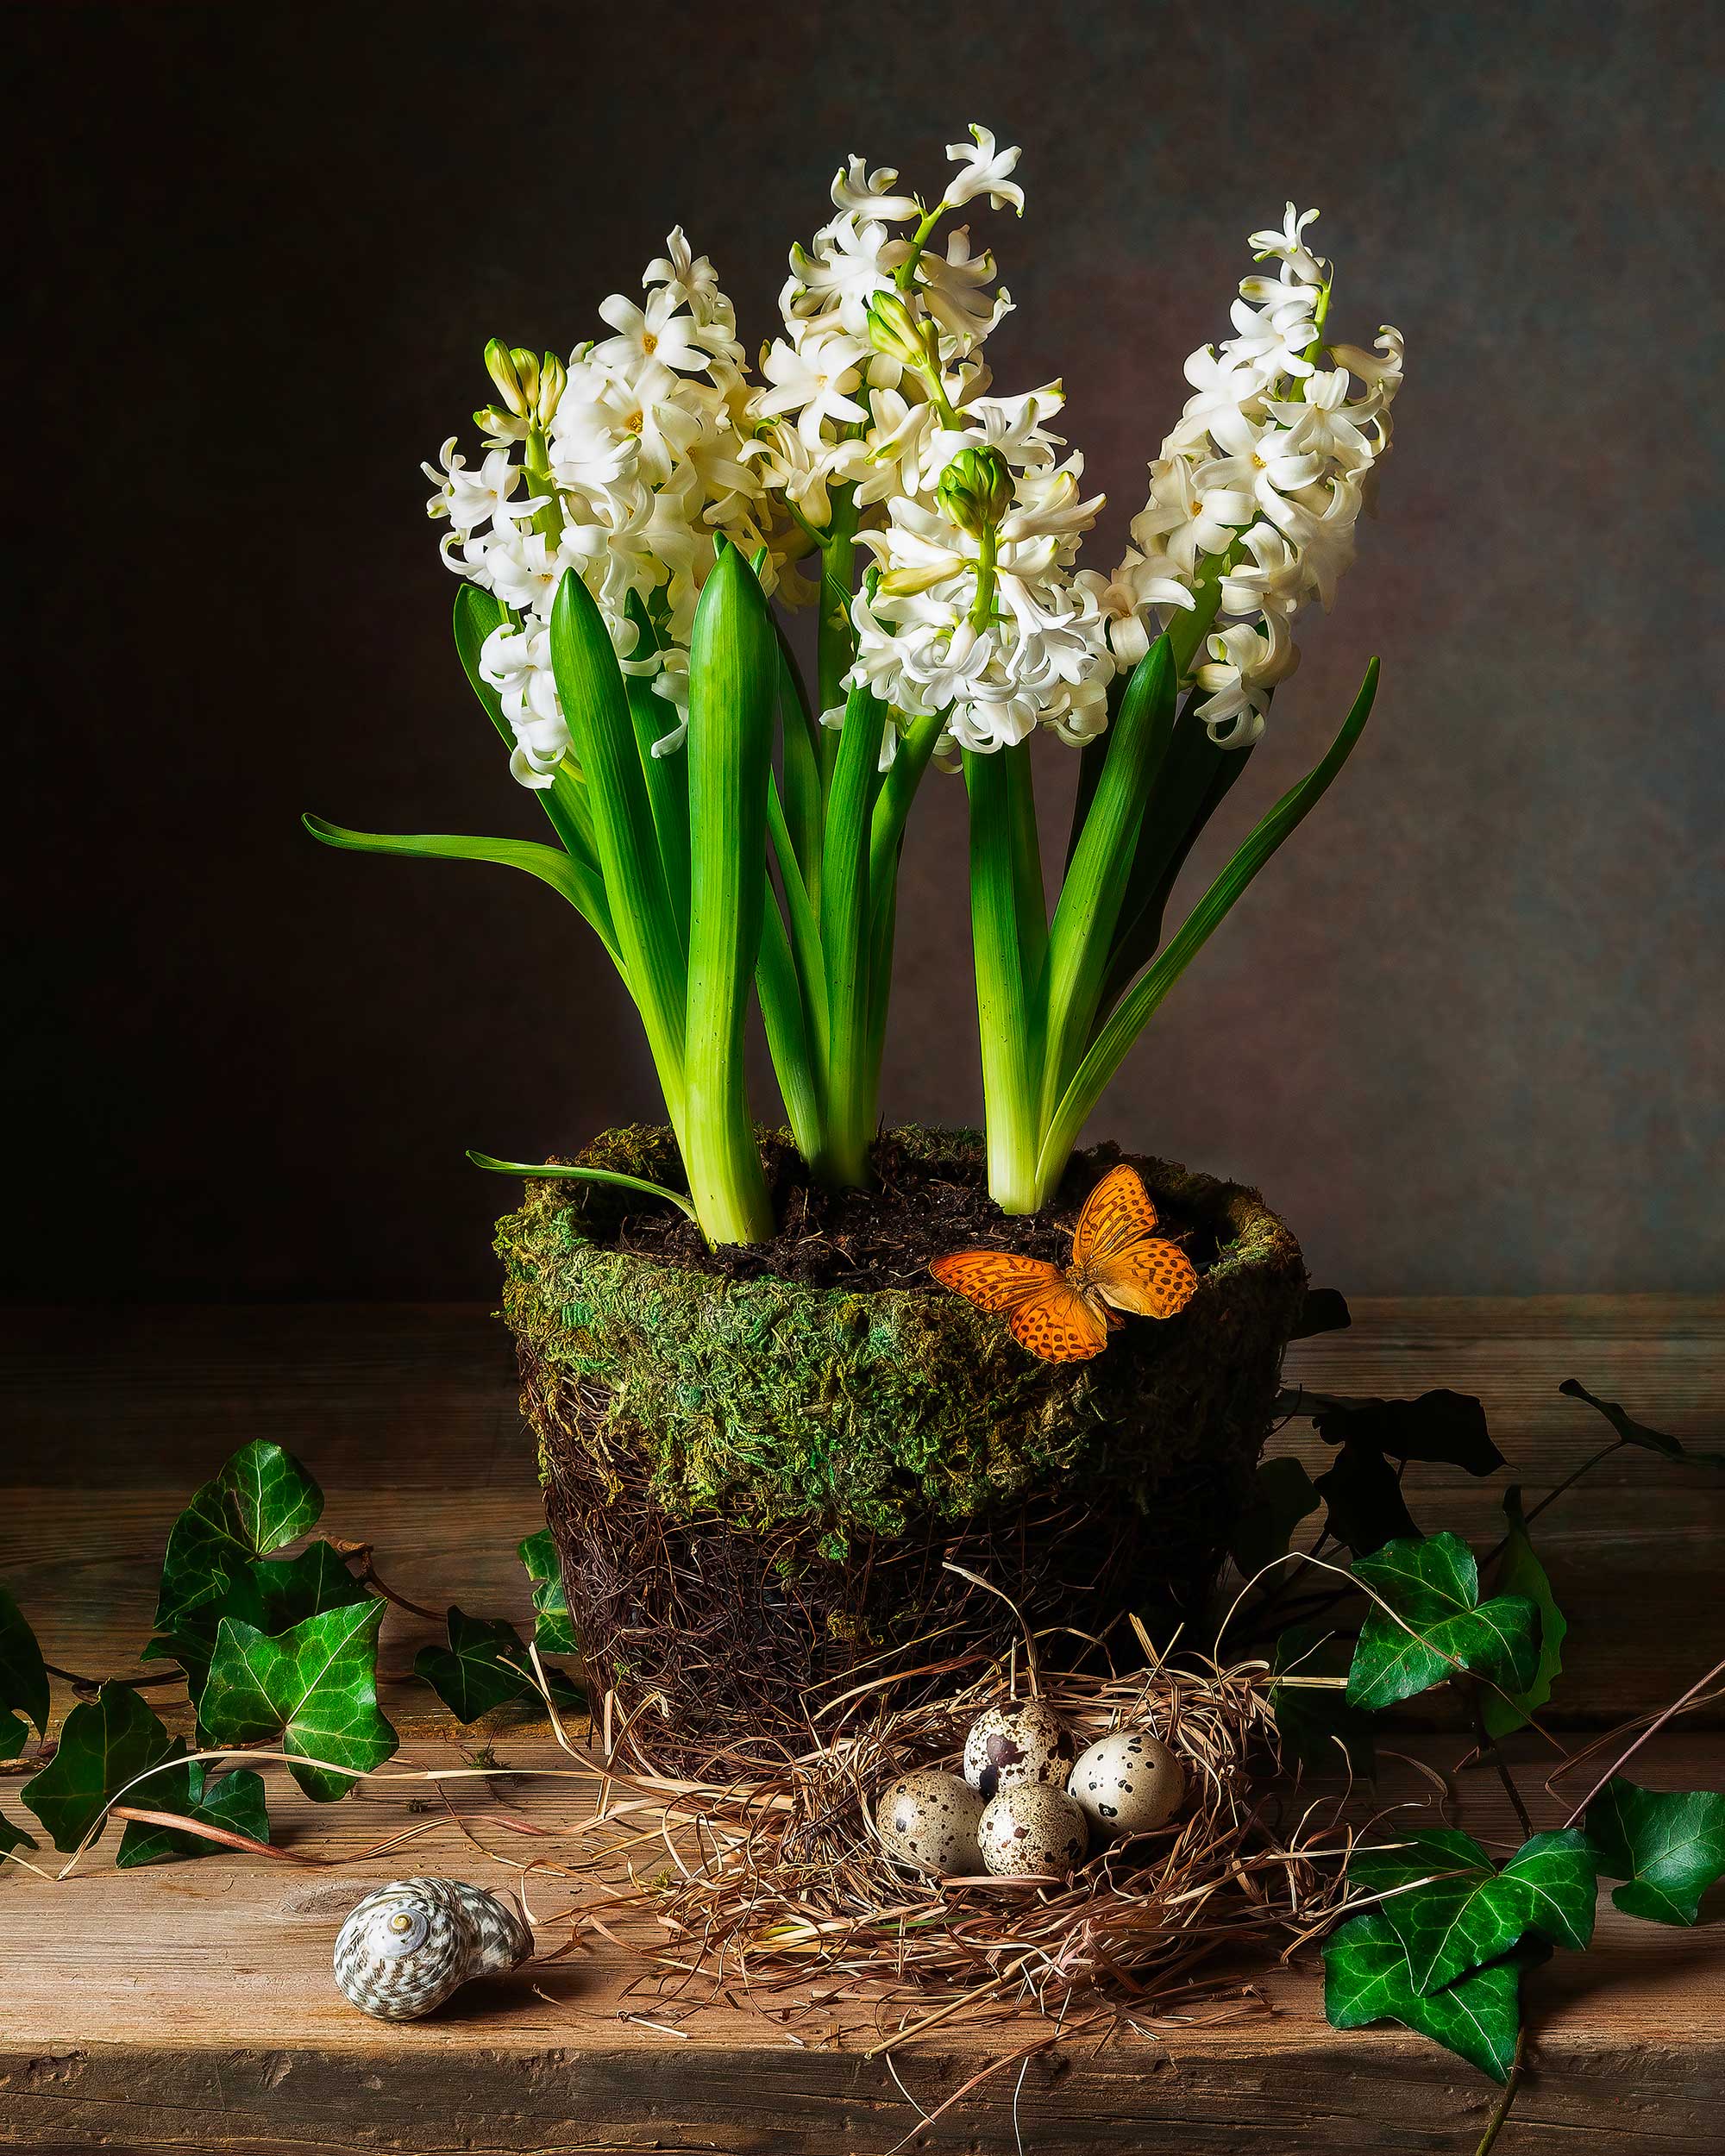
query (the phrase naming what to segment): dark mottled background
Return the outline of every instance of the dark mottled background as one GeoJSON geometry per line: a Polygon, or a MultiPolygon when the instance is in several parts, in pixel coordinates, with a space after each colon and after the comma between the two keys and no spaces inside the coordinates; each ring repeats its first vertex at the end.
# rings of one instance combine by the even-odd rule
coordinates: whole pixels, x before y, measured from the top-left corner
{"type": "MultiPolygon", "coordinates": [[[[16,962],[7,995],[14,1290],[133,1295],[483,1295],[499,1187],[465,1167],[463,1147],[543,1151],[652,1109],[651,1068],[612,975],[554,896],[499,871],[331,856],[298,833],[303,806],[368,828],[536,830],[459,674],[417,465],[481,398],[484,336],[568,347],[681,220],[718,264],[751,343],[769,330],[787,246],[824,218],[830,172],[850,148],[938,189],[942,145],[974,116],[1024,146],[1025,222],[982,215],[1021,308],[989,348],[1005,387],[1065,376],[1070,434],[1113,498],[1097,555],[1112,562],[1195,344],[1221,333],[1246,234],[1293,195],[1320,204],[1345,337],[1402,325],[1412,355],[1382,511],[1333,618],[1315,620],[1224,840],[1315,755],[1374,650],[1384,662],[1378,714],[1344,780],[1186,979],[1106,1104],[1102,1131],[1258,1181],[1300,1231],[1317,1275],[1353,1292],[1700,1288],[1720,1285],[1721,743],[1718,724],[1718,15],[1703,5],[1145,5],[844,9],[539,6],[81,8],[9,9],[10,147],[24,163],[9,275],[23,299],[6,485],[23,604],[12,633],[16,962]]],[[[928,785],[909,850],[888,1112],[959,1121],[978,1112],[957,783],[928,785]]],[[[1070,761],[1048,746],[1048,792],[1070,783],[1070,761]]]]}

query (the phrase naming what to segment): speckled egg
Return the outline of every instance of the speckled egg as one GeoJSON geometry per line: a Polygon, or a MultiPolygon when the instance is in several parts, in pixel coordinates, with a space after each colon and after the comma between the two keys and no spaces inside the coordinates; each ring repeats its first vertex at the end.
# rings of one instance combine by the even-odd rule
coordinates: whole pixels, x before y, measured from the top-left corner
{"type": "Polygon", "coordinates": [[[980,1715],[968,1733],[963,1753],[964,1777],[986,1802],[1002,1790],[1026,1783],[1063,1786],[1078,1748],[1070,1733],[1043,1702],[1035,1699],[990,1708],[980,1715]]]}
{"type": "Polygon", "coordinates": [[[998,1876],[1044,1873],[1064,1877],[1083,1862],[1088,1845],[1085,1814],[1075,1800],[1055,1784],[1032,1782],[1017,1783],[1000,1791],[983,1810],[978,1831],[982,1859],[988,1871],[998,1876]]]}
{"type": "Polygon", "coordinates": [[[1180,1761],[1160,1739],[1143,1727],[1128,1727],[1108,1734],[1088,1746],[1073,1766],[1066,1788],[1082,1809],[1097,1839],[1113,1839],[1148,1832],[1164,1824],[1178,1808],[1184,1795],[1185,1774],[1180,1761]]]}
{"type": "Polygon", "coordinates": [[[978,1875],[982,1869],[977,1836],[985,1801],[962,1777],[933,1770],[921,1770],[899,1778],[884,1791],[876,1806],[875,1822],[881,1846],[893,1861],[943,1877],[978,1875]]]}

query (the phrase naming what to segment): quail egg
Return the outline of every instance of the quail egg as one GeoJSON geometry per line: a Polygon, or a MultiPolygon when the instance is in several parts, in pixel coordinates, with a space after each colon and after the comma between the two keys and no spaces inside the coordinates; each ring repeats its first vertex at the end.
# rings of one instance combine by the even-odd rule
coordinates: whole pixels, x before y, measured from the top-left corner
{"type": "Polygon", "coordinates": [[[1067,1875],[1083,1861],[1088,1846],[1085,1814],[1075,1800],[1058,1787],[1047,1783],[1019,1783],[1000,1791],[982,1813],[978,1833],[983,1862],[989,1872],[1000,1876],[1030,1874],[1067,1875]]]}
{"type": "Polygon", "coordinates": [[[882,1849],[893,1861],[944,1877],[977,1875],[982,1869],[976,1831],[985,1806],[983,1798],[960,1776],[933,1770],[920,1770],[897,1779],[881,1795],[875,1811],[876,1829],[882,1849]]]}
{"type": "Polygon", "coordinates": [[[1091,1744],[1076,1760],[1066,1787],[1082,1809],[1097,1839],[1113,1839],[1145,1833],[1164,1825],[1179,1808],[1184,1794],[1185,1775],[1181,1762],[1155,1735],[1142,1727],[1126,1727],[1091,1744]]]}
{"type": "Polygon", "coordinates": [[[1063,1786],[1077,1749],[1071,1733],[1038,1699],[990,1707],[979,1716],[967,1736],[963,1756],[964,1779],[987,1801],[1010,1787],[1031,1783],[1063,1786]]]}

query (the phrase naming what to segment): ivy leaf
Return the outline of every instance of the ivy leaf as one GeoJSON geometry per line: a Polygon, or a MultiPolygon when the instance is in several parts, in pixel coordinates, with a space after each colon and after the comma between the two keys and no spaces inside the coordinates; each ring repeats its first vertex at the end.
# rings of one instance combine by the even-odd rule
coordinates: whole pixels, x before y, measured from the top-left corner
{"type": "MultiPolygon", "coordinates": [[[[527,1651],[514,1626],[507,1622],[472,1617],[453,1604],[447,1612],[448,1647],[423,1647],[415,1659],[414,1674],[430,1685],[461,1722],[469,1723],[493,1709],[526,1696],[538,1696],[527,1651]]],[[[559,1704],[578,1705],[582,1696],[561,1672],[547,1671],[551,1690],[559,1704]]]]}
{"type": "Polygon", "coordinates": [[[1333,1538],[1345,1545],[1358,1558],[1396,1539],[1417,1539],[1420,1532],[1406,1506],[1396,1471],[1380,1451],[1349,1441],[1342,1445],[1334,1463],[1314,1480],[1313,1487],[1327,1506],[1327,1529],[1333,1538]]]}
{"type": "Polygon", "coordinates": [[[270,1741],[286,1752],[327,1764],[295,1764],[291,1771],[302,1790],[316,1802],[333,1801],[348,1792],[353,1776],[336,1770],[369,1771],[390,1757],[397,1748],[397,1733],[378,1709],[375,1688],[377,1639],[385,1605],[374,1598],[369,1603],[319,1612],[272,1639],[242,1620],[223,1619],[198,1710],[200,1733],[216,1746],[270,1741]]]}
{"type": "Polygon", "coordinates": [[[1303,1463],[1289,1455],[1261,1462],[1256,1472],[1253,1496],[1236,1523],[1230,1542],[1230,1556],[1243,1577],[1250,1580],[1265,1566],[1286,1555],[1294,1528],[1317,1508],[1320,1499],[1303,1463]]]}
{"type": "Polygon", "coordinates": [[[536,1618],[535,1642],[542,1654],[578,1654],[580,1646],[568,1607],[560,1560],[549,1530],[543,1530],[520,1542],[518,1553],[532,1582],[532,1595],[536,1618]]]}
{"type": "Polygon", "coordinates": [[[1382,1908],[1358,1915],[1339,1928],[1324,1947],[1326,2016],[1333,2027],[1345,2031],[1389,2018],[1441,2045],[1502,2084],[1508,2083],[1519,2029],[1520,1963],[1508,1959],[1474,1971],[1444,1990],[1423,1996],[1413,1984],[1407,1952],[1382,1908]]]}
{"type": "MultiPolygon", "coordinates": [[[[168,1756],[172,1745],[163,1724],[133,1688],[112,1682],[103,1686],[96,1700],[76,1705],[66,1719],[53,1759],[23,1786],[22,1799],[63,1854],[77,1851],[110,1802],[138,1777],[168,1756]]],[[[136,1801],[148,1802],[149,1783],[136,1801]]]]}
{"type": "MultiPolygon", "coordinates": [[[[328,1540],[318,1539],[292,1559],[260,1559],[248,1568],[256,1592],[257,1617],[246,1619],[273,1636],[326,1610],[359,1606],[372,1599],[370,1590],[350,1572],[340,1555],[328,1540]]],[[[246,1611],[231,1609],[226,1614],[247,1616],[246,1611]]]]}
{"type": "Polygon", "coordinates": [[[1466,1972],[1505,1955],[1532,1928],[1560,1946],[1584,1949],[1592,1936],[1596,1888],[1595,1857],[1585,1836],[1576,1829],[1532,1837],[1500,1872],[1478,1842],[1455,1829],[1434,1828],[1414,1833],[1402,1848],[1361,1853],[1351,1864],[1350,1875],[1358,1884],[1389,1896],[1381,1911],[1406,1952],[1412,1987],[1421,1995],[1442,1989],[1466,1972]]]}
{"type": "MultiPolygon", "coordinates": [[[[1270,1702],[1279,1736],[1302,1763],[1316,1770],[1334,1770],[1340,1764],[1338,1747],[1355,1776],[1375,1777],[1375,1749],[1370,1717],[1348,1703],[1341,1689],[1271,1685],[1270,1702]]],[[[1317,1626],[1300,1625],[1286,1628],[1277,1639],[1273,1658],[1273,1674],[1345,1676],[1352,1656],[1348,1644],[1317,1626]]]]}
{"type": "MultiPolygon", "coordinates": [[[[139,1795],[139,1802],[154,1810],[179,1814],[204,1824],[231,1829],[267,1843],[270,1837],[264,1781],[255,1771],[241,1770],[206,1777],[205,1763],[185,1759],[172,1771],[164,1773],[139,1795]]],[[[117,1868],[133,1868],[173,1858],[196,1858],[213,1853],[219,1846],[198,1836],[129,1821],[126,1824],[116,1860],[117,1868]]],[[[178,1739],[168,1757],[178,1758],[185,1749],[178,1739]]]]}
{"type": "Polygon", "coordinates": [[[10,1852],[21,1847],[34,1849],[38,1846],[34,1838],[24,1829],[16,1827],[0,1814],[0,1880],[3,1878],[16,1868],[4,1861],[10,1852]]]}
{"type": "Polygon", "coordinates": [[[1528,1690],[1538,1668],[1537,1609],[1525,1596],[1503,1595],[1479,1603],[1477,1564],[1468,1547],[1452,1533],[1442,1533],[1425,1540],[1397,1540],[1354,1563],[1354,1575],[1381,1595],[1389,1609],[1373,1605],[1363,1623],[1350,1672],[1346,1695],[1351,1704],[1377,1709],[1421,1692],[1464,1670],[1484,1677],[1517,1694],[1528,1690]]]}
{"type": "Polygon", "coordinates": [[[171,1532],[164,1560],[154,1629],[166,1637],[167,1649],[184,1661],[196,1684],[209,1661],[222,1617],[230,1614],[248,1622],[257,1613],[249,1568],[254,1561],[279,1548],[314,1526],[323,1509],[323,1493],[298,1463],[280,1446],[259,1440],[241,1449],[197,1492],[171,1532]]]}
{"type": "Polygon", "coordinates": [[[0,1760],[18,1757],[28,1738],[28,1724],[34,1724],[39,1736],[46,1736],[49,1710],[49,1684],[41,1651],[32,1630],[9,1590],[0,1584],[0,1760]]]}
{"type": "Polygon", "coordinates": [[[1725,1453],[1714,1451],[1698,1451],[1684,1446],[1679,1440],[1629,1417],[1620,1404],[1599,1399],[1572,1378],[1559,1383],[1559,1394],[1582,1400],[1596,1409],[1609,1421],[1622,1441],[1658,1453],[1674,1461],[1716,1468],[1725,1467],[1725,1453]]]}
{"type": "Polygon", "coordinates": [[[1725,1794],[1712,1791],[1653,1792],[1616,1777],[1588,1808],[1584,1824],[1603,1877],[1625,1882],[1612,1893],[1613,1904],[1627,1915],[1670,1925],[1691,1926],[1697,1921],[1700,1897],[1725,1871],[1725,1794]]]}
{"type": "Polygon", "coordinates": [[[1498,1582],[1500,1591],[1524,1597],[1534,1604],[1540,1614],[1540,1657],[1534,1681],[1526,1691],[1507,1699],[1496,1691],[1483,1694],[1482,1707],[1486,1730],[1496,1739],[1521,1727],[1550,1699],[1553,1680],[1562,1670],[1560,1649],[1567,1631],[1566,1620],[1556,1603],[1546,1570],[1533,1547],[1523,1514],[1520,1486],[1512,1486],[1504,1494],[1503,1507],[1509,1524],[1498,1582]]]}
{"type": "Polygon", "coordinates": [[[1440,1388],[1410,1400],[1352,1399],[1305,1393],[1301,1411],[1311,1413],[1319,1435],[1333,1445],[1350,1442],[1402,1460],[1453,1463],[1476,1477],[1489,1475],[1505,1463],[1490,1438],[1483,1407],[1477,1398],[1440,1388]]]}
{"type": "Polygon", "coordinates": [[[1349,1328],[1352,1323],[1351,1312],[1344,1297],[1337,1290],[1308,1288],[1297,1326],[1289,1337],[1294,1339],[1309,1338],[1332,1331],[1349,1328]]]}

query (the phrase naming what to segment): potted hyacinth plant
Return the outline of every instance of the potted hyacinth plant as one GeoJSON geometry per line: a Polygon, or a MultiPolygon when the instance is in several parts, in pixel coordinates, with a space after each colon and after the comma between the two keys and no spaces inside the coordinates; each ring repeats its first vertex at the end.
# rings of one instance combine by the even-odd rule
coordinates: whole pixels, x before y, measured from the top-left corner
{"type": "Polygon", "coordinates": [[[555,1530],[591,1675],[681,1765],[803,1726],[812,1694],[860,1663],[916,1671],[999,1645],[1013,1619],[983,1580],[1032,1614],[1091,1627],[1113,1614],[1110,1592],[1189,1598],[1209,1580],[1268,1427],[1282,1351],[1300,1324],[1305,1280],[1297,1243],[1252,1190],[1165,1163],[1075,1150],[1113,1073],[1197,951],[1346,760],[1371,708],[1376,662],[1334,741],[1164,939],[1171,893],[1195,838],[1246,768],[1311,599],[1329,608],[1389,437],[1402,341],[1386,328],[1371,352],[1327,341],[1332,276],[1299,215],[1256,235],[1227,340],[1192,355],[1184,410],[1150,467],[1150,496],[1112,574],[1076,566],[1101,502],[1060,435],[1061,385],[997,392],[986,354],[1012,303],[961,212],[1023,206],[1015,150],[975,127],[932,203],[853,156],[832,182],[833,217],[791,255],[779,327],[750,373],[730,301],[681,231],[568,361],[492,342],[479,462],[447,443],[431,477],[464,669],[555,843],[309,828],[332,846],[508,865],[551,885],[596,934],[642,1015],[666,1119],[605,1133],[573,1162],[475,1161],[529,1181],[497,1244],[555,1530]],[[932,765],[962,775],[969,797],[972,931],[986,1132],[881,1129],[880,1096],[903,835],[932,765]],[[1051,904],[1043,882],[1032,770],[1044,736],[1082,759],[1064,877],[1051,904]],[[787,1129],[756,1125],[742,1062],[751,1000],[760,1010],[787,1129]],[[813,609],[815,668],[805,680],[784,617],[813,609]]]}

